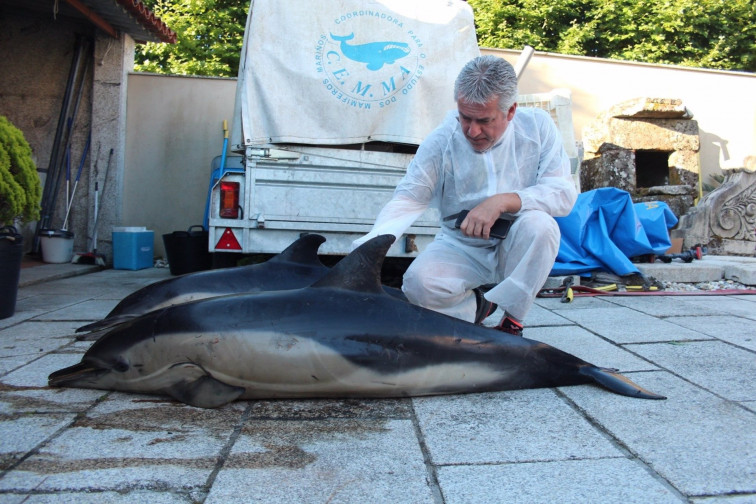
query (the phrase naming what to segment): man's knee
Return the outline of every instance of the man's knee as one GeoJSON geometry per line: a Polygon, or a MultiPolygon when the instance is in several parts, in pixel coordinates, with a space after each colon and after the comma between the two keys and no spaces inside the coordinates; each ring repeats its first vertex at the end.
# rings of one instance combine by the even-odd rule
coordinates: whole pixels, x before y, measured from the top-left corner
{"type": "Polygon", "coordinates": [[[403,278],[403,285],[402,289],[411,303],[416,304],[430,308],[436,308],[445,307],[452,303],[457,302],[465,293],[464,283],[462,279],[440,277],[433,271],[423,270],[425,269],[410,266],[403,278]]]}
{"type": "Polygon", "coordinates": [[[541,246],[549,246],[552,248],[558,248],[560,239],[560,232],[559,227],[555,219],[545,212],[537,210],[524,212],[517,218],[516,227],[513,231],[517,236],[517,240],[525,240],[541,246]]]}

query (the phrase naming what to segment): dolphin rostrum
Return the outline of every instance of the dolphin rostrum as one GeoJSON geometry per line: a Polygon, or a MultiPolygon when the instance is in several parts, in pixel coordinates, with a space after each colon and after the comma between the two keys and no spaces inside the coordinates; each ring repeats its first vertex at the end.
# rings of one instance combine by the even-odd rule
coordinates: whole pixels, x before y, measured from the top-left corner
{"type": "Polygon", "coordinates": [[[208,408],[217,407],[237,399],[350,397],[400,397],[535,388],[597,383],[619,394],[648,399],[664,399],[636,385],[615,371],[600,368],[548,345],[472,324],[388,296],[379,283],[382,261],[395,237],[386,234],[368,241],[347,256],[312,286],[293,290],[219,297],[168,307],[114,327],[91,346],[79,364],[51,373],[48,385],[165,394],[187,404],[208,408]]]}

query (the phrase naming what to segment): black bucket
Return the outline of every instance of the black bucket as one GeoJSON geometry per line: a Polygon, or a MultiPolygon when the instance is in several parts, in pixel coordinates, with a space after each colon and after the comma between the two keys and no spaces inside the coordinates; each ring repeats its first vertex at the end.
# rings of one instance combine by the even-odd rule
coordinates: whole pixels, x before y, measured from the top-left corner
{"type": "Polygon", "coordinates": [[[186,231],[176,231],[172,233],[162,235],[171,274],[178,275],[211,269],[212,265],[212,257],[208,250],[209,233],[201,225],[192,226],[186,231]]]}
{"type": "Polygon", "coordinates": [[[14,316],[20,275],[21,264],[23,253],[23,238],[13,226],[5,226],[0,229],[0,320],[9,317],[14,316]]]}

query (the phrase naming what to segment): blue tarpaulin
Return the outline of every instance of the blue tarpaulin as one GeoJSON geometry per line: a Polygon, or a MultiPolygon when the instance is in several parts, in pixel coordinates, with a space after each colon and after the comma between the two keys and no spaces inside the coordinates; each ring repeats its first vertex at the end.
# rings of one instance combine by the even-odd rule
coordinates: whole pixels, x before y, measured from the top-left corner
{"type": "Polygon", "coordinates": [[[629,193],[615,188],[600,188],[580,194],[571,213],[565,217],[556,218],[562,234],[558,256],[550,275],[566,275],[584,273],[592,271],[607,271],[622,276],[640,272],[629,258],[647,254],[663,255],[671,246],[668,229],[677,224],[678,219],[664,202],[649,202],[633,204],[629,193]]]}

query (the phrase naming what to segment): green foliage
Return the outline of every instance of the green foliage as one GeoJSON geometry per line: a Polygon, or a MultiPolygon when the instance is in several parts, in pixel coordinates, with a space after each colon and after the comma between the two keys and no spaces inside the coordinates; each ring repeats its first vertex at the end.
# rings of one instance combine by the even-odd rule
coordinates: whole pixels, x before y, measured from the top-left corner
{"type": "MultiPolygon", "coordinates": [[[[756,1],[747,0],[468,0],[474,11],[479,44],[483,47],[520,49],[526,44],[542,51],[653,63],[756,72],[756,1]]],[[[177,44],[149,43],[137,46],[134,69],[145,72],[232,77],[237,75],[249,0],[144,0],[145,4],[178,34],[177,44]]]]}
{"type": "Polygon", "coordinates": [[[137,46],[135,57],[135,67],[137,71],[168,74],[235,77],[237,75],[249,0],[144,0],[145,5],[149,8],[177,34],[177,44],[149,43],[137,46]]]}
{"type": "Polygon", "coordinates": [[[0,224],[7,224],[12,225],[16,217],[24,221],[35,220],[39,218],[41,196],[42,192],[40,180],[32,156],[32,151],[22,132],[17,128],[4,116],[0,116],[0,224]]]}
{"type": "Polygon", "coordinates": [[[636,0],[553,0],[546,2],[531,0],[468,0],[475,13],[479,45],[487,47],[520,48],[527,43],[537,50],[636,61],[730,70],[756,71],[756,3],[751,0],[648,0],[640,2],[636,0]]]}

